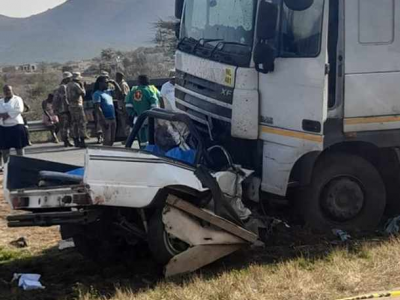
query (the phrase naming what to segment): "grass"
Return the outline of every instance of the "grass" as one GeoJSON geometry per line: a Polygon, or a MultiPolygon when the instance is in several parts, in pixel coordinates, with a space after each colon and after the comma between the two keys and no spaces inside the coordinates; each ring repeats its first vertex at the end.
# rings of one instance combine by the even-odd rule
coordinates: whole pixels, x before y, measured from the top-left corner
{"type": "MultiPolygon", "coordinates": [[[[232,300],[241,299],[292,300],[311,299],[316,300],[333,299],[376,291],[393,289],[399,286],[400,278],[400,239],[393,239],[377,245],[365,244],[355,251],[351,249],[343,248],[334,250],[323,257],[317,259],[301,257],[270,264],[259,262],[251,264],[242,269],[236,270],[221,270],[211,276],[206,272],[193,275],[179,281],[161,281],[152,288],[137,291],[121,288],[117,289],[115,295],[106,299],[119,300],[128,300],[132,299],[143,300],[163,299],[174,300],[191,299],[189,300],[206,299],[232,300]]],[[[92,292],[82,296],[79,300],[94,300],[105,299],[92,292]]]]}
{"type": "Polygon", "coordinates": [[[2,263],[12,262],[10,261],[21,259],[26,257],[29,256],[29,255],[30,254],[25,251],[18,251],[2,248],[4,247],[0,247],[0,267],[2,263]]]}

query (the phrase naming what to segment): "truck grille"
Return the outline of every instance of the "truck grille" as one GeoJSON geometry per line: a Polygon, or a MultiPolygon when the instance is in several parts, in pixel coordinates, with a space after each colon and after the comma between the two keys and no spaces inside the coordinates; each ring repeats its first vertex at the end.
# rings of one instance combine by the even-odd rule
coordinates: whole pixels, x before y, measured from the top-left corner
{"type": "Polygon", "coordinates": [[[206,124],[208,119],[211,118],[226,122],[230,122],[232,115],[233,89],[188,74],[181,71],[177,71],[176,78],[176,105],[178,109],[190,115],[196,121],[206,124]]]}

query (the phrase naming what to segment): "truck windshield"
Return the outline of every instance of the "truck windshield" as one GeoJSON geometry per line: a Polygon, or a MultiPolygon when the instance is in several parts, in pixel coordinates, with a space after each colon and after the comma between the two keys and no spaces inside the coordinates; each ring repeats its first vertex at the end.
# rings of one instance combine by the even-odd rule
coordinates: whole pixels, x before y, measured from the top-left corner
{"type": "MultiPolygon", "coordinates": [[[[253,44],[255,15],[256,7],[256,0],[187,0],[186,2],[181,36],[181,40],[203,41],[201,47],[207,46],[208,48],[216,47],[215,52],[224,50],[224,55],[233,52],[234,56],[240,54],[246,54],[250,50],[249,57],[251,54],[251,49],[253,44]]],[[[234,65],[235,59],[231,59],[234,65]]]]}

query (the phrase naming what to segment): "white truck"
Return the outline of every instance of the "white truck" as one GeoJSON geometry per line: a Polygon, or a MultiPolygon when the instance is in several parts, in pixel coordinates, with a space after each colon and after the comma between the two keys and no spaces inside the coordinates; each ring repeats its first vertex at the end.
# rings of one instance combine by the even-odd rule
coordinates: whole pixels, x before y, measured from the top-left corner
{"type": "MultiPolygon", "coordinates": [[[[165,275],[170,276],[193,271],[258,240],[258,227],[264,227],[262,220],[253,218],[250,211],[243,206],[241,183],[251,172],[232,165],[229,155],[220,147],[205,148],[201,138],[189,117],[154,109],[140,116],[124,148],[90,148],[81,154],[85,156],[84,166],[64,164],[62,158],[57,162],[29,157],[12,156],[5,168],[3,185],[5,198],[14,210],[28,213],[8,216],[8,227],[60,226],[63,240],[72,238],[78,251],[85,256],[99,262],[126,261],[133,252],[150,250],[157,262],[166,266],[165,275]],[[131,148],[141,129],[148,132],[148,146],[142,150],[131,148]],[[215,169],[214,157],[220,157],[225,156],[225,169],[215,169]]],[[[68,152],[64,152],[65,158],[69,156],[68,152]]]]}
{"type": "Polygon", "coordinates": [[[176,0],[176,17],[180,20],[178,49],[176,53],[176,107],[191,117],[203,131],[209,142],[221,144],[231,153],[235,162],[255,171],[260,183],[260,191],[279,198],[292,200],[308,224],[314,228],[373,229],[379,223],[385,211],[392,213],[398,212],[399,202],[400,88],[400,0],[176,0]]]}

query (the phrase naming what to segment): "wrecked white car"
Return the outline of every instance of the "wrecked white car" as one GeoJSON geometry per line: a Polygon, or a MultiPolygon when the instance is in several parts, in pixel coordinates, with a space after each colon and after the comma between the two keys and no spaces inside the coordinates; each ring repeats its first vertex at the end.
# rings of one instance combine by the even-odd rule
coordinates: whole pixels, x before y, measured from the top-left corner
{"type": "Polygon", "coordinates": [[[5,197],[13,209],[26,211],[30,213],[8,217],[8,225],[12,227],[60,225],[63,239],[73,238],[77,250],[87,257],[97,260],[111,260],[147,242],[156,262],[166,265],[165,274],[169,276],[193,271],[258,240],[257,222],[253,222],[251,212],[242,202],[242,181],[253,173],[233,165],[228,153],[222,147],[214,146],[207,149],[197,129],[186,115],[166,112],[162,110],[151,110],[139,118],[124,148],[91,148],[86,151],[84,168],[66,164],[15,156],[11,157],[4,174],[4,187],[5,197]],[[147,147],[143,149],[131,149],[137,137],[147,140],[147,147]]]}

